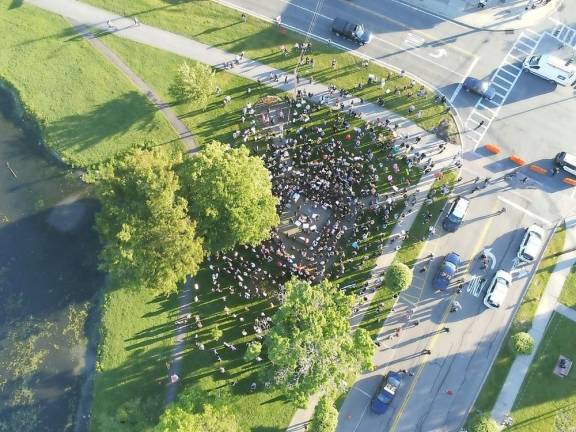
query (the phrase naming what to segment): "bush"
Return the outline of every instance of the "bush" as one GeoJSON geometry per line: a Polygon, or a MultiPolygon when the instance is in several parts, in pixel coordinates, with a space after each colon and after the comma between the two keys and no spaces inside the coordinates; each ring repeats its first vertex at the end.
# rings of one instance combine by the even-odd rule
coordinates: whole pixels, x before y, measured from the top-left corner
{"type": "Polygon", "coordinates": [[[488,415],[484,414],[483,415],[479,415],[473,418],[468,428],[468,432],[498,432],[499,430],[498,424],[491,418],[488,415]]]}
{"type": "Polygon", "coordinates": [[[386,275],[387,285],[394,290],[401,291],[409,287],[412,281],[412,271],[406,264],[398,262],[394,262],[390,267],[386,275]]]}
{"type": "Polygon", "coordinates": [[[217,341],[221,339],[223,335],[223,332],[218,326],[214,326],[210,331],[210,337],[211,335],[212,340],[217,341]]]}
{"type": "Polygon", "coordinates": [[[325,395],[320,400],[315,409],[313,417],[310,424],[310,432],[335,432],[338,420],[338,411],[335,407],[333,398],[325,395]]]}
{"type": "Polygon", "coordinates": [[[250,362],[248,361],[252,361],[261,354],[262,344],[258,342],[251,342],[247,347],[246,351],[244,355],[244,360],[250,362]]]}
{"type": "Polygon", "coordinates": [[[534,340],[531,335],[525,332],[518,332],[513,335],[510,339],[510,346],[514,353],[519,354],[525,354],[523,355],[529,354],[532,352],[534,345],[534,340]]]}

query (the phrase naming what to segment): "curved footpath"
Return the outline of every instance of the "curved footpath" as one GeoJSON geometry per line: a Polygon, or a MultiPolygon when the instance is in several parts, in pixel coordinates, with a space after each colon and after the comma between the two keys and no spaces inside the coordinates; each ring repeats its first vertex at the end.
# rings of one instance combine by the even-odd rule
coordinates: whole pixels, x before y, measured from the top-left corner
{"type": "MultiPolygon", "coordinates": [[[[72,0],[25,0],[30,4],[63,16],[83,26],[94,27],[113,32],[118,36],[174,53],[184,57],[220,68],[226,63],[235,60],[235,55],[170,32],[142,24],[136,25],[132,19],[119,16],[113,13],[72,0]],[[108,21],[112,23],[113,29],[108,29],[108,21]]],[[[423,176],[419,184],[411,188],[411,193],[416,192],[417,203],[402,222],[396,225],[391,237],[397,237],[400,232],[409,230],[424,202],[437,173],[452,166],[461,159],[461,146],[451,145],[441,154],[436,150],[443,141],[412,122],[373,103],[359,103],[359,99],[351,97],[343,101],[346,107],[353,105],[355,111],[361,113],[364,120],[387,119],[400,126],[399,133],[411,140],[420,136],[420,141],[414,144],[415,152],[427,152],[435,162],[434,171],[423,176]]],[[[293,90],[294,75],[288,73],[288,84],[284,83],[285,72],[270,67],[249,59],[244,59],[240,64],[227,72],[255,81],[260,80],[264,84],[288,93],[293,90]],[[281,78],[276,82],[269,80],[270,74],[276,74],[281,78]]],[[[368,285],[377,287],[383,273],[395,258],[397,241],[393,245],[389,244],[385,245],[384,251],[377,261],[368,285]]],[[[325,105],[333,109],[337,108],[336,97],[330,97],[327,85],[307,82],[299,86],[303,91],[314,95],[313,99],[319,101],[321,96],[325,97],[325,105]]],[[[288,430],[293,431],[304,429],[311,418],[317,398],[312,398],[306,409],[298,410],[292,420],[288,430]]],[[[171,365],[171,373],[178,373],[183,343],[183,326],[178,326],[171,365]]],[[[375,293],[369,293],[368,300],[350,320],[355,328],[361,321],[375,293]]],[[[181,294],[180,318],[186,314],[189,304],[189,295],[190,281],[181,294]]],[[[166,401],[171,401],[175,396],[174,386],[169,386],[166,401]]],[[[358,392],[350,392],[347,397],[353,398],[358,396],[358,392]]]]}

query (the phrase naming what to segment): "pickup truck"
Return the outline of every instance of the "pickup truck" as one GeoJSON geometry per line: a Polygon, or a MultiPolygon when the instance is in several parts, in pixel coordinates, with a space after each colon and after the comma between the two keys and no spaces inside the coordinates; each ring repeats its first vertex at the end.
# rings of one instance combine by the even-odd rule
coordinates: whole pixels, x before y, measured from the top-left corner
{"type": "Polygon", "coordinates": [[[363,45],[369,42],[372,38],[372,34],[364,29],[364,27],[360,24],[354,24],[344,19],[340,18],[334,18],[332,25],[332,31],[338,36],[342,36],[346,38],[350,39],[363,45]]]}

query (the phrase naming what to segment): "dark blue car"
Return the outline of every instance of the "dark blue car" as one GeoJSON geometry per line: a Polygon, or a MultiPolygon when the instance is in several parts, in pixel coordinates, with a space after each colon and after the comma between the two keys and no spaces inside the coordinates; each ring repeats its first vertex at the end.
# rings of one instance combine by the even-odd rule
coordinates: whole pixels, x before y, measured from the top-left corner
{"type": "Polygon", "coordinates": [[[432,285],[433,289],[439,290],[437,289],[443,290],[447,289],[451,280],[457,272],[461,262],[460,256],[456,252],[452,252],[446,255],[437,273],[432,281],[432,285]]]}
{"type": "Polygon", "coordinates": [[[485,81],[481,80],[471,77],[467,77],[463,83],[463,88],[467,91],[473,93],[489,100],[491,100],[496,96],[496,92],[494,88],[489,81],[485,81]]]}
{"type": "Polygon", "coordinates": [[[376,414],[383,414],[391,403],[395,395],[401,384],[401,373],[390,371],[384,378],[371,402],[371,410],[376,414]]]}

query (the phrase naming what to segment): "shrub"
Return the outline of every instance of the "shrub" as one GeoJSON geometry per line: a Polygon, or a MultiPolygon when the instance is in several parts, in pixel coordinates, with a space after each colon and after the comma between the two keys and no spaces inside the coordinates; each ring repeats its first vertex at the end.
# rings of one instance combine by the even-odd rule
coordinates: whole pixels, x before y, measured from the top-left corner
{"type": "Polygon", "coordinates": [[[518,332],[513,335],[510,339],[510,346],[513,351],[517,354],[525,354],[523,355],[529,354],[532,352],[534,345],[534,340],[531,335],[525,332],[518,332]]]}
{"type": "Polygon", "coordinates": [[[253,361],[257,357],[260,355],[262,347],[261,343],[257,342],[253,342],[249,344],[248,345],[246,351],[244,355],[244,360],[247,361],[253,361]]]}
{"type": "Polygon", "coordinates": [[[411,284],[412,280],[412,271],[406,264],[398,262],[394,262],[390,267],[386,275],[387,283],[389,287],[395,290],[401,291],[407,288],[411,284]]]}
{"type": "Polygon", "coordinates": [[[498,424],[491,418],[485,414],[474,417],[470,423],[468,428],[468,432],[498,432],[499,430],[498,424]]]}
{"type": "Polygon", "coordinates": [[[335,408],[333,399],[325,394],[320,400],[315,409],[313,417],[310,424],[310,432],[335,432],[338,420],[338,410],[335,408]]]}
{"type": "Polygon", "coordinates": [[[210,337],[211,335],[212,340],[217,341],[221,339],[223,335],[223,332],[218,326],[214,326],[210,331],[210,337]]]}

